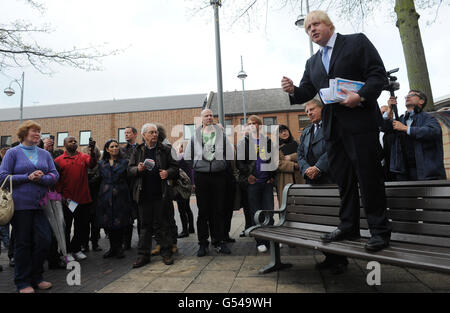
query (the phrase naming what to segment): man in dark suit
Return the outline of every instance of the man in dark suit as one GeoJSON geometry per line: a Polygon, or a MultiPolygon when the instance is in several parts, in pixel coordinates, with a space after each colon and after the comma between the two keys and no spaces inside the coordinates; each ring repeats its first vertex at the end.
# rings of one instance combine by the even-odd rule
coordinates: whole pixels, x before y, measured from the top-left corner
{"type": "Polygon", "coordinates": [[[341,200],[340,223],[336,230],[321,237],[324,242],[329,242],[360,237],[360,204],[358,184],[370,231],[372,236],[365,246],[366,250],[373,252],[381,250],[389,245],[391,227],[386,214],[386,202],[383,173],[381,166],[381,147],[379,141],[379,130],[382,120],[377,101],[383,86],[387,84],[386,72],[382,61],[376,49],[364,34],[343,35],[334,33],[334,25],[324,11],[311,11],[305,19],[305,28],[310,38],[322,48],[307,61],[304,74],[299,86],[294,86],[292,80],[286,77],[282,78],[282,89],[290,95],[291,104],[301,104],[313,98],[321,88],[329,88],[329,80],[336,77],[365,82],[358,92],[345,91],[346,99],[339,103],[330,103],[325,105],[322,112],[323,130],[326,143],[331,174],[339,186],[341,200]]]}
{"type": "Polygon", "coordinates": [[[388,100],[389,108],[385,115],[385,126],[383,130],[394,135],[391,152],[390,172],[394,174],[397,181],[437,180],[441,179],[446,180],[446,175],[443,160],[444,154],[443,149],[442,130],[440,125],[436,118],[423,110],[427,102],[427,97],[423,92],[416,90],[411,90],[405,98],[406,113],[399,118],[399,121],[391,121],[392,117],[392,106],[397,104],[396,98],[392,97],[388,100]]]}
{"type": "MultiPolygon", "coordinates": [[[[326,149],[326,145],[323,134],[321,115],[323,105],[321,101],[314,99],[305,104],[305,111],[312,124],[303,130],[298,148],[298,161],[300,173],[305,178],[306,183],[315,185],[322,184],[327,184],[334,183],[329,173],[328,156],[326,149]]],[[[347,269],[348,262],[347,257],[330,253],[324,253],[326,257],[323,262],[316,264],[316,269],[321,270],[329,270],[333,274],[339,274],[344,273],[347,269]]]]}
{"type": "Polygon", "coordinates": [[[318,99],[313,99],[306,104],[305,109],[306,113],[312,124],[303,130],[297,152],[299,168],[301,175],[304,177],[307,184],[326,184],[332,182],[329,173],[328,157],[326,150],[326,145],[323,134],[321,115],[323,104],[318,99]]]}

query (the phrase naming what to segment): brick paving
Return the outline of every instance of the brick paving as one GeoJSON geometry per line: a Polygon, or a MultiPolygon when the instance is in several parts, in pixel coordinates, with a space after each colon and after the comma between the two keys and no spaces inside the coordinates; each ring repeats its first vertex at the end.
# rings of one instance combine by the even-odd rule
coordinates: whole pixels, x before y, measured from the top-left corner
{"type": "MultiPolygon", "coordinates": [[[[315,264],[322,261],[324,257],[321,253],[309,249],[282,247],[281,252],[283,262],[291,262],[294,266],[284,271],[261,275],[257,271],[269,262],[269,253],[258,254],[253,238],[239,238],[239,233],[243,230],[244,218],[242,211],[234,212],[231,234],[237,243],[230,244],[232,255],[219,255],[212,249],[207,257],[197,258],[196,253],[198,248],[196,234],[191,234],[188,238],[178,239],[179,252],[175,257],[175,264],[171,266],[164,265],[160,257],[153,257],[151,263],[139,269],[132,269],[132,265],[137,255],[137,241],[136,226],[131,250],[127,251],[125,259],[103,259],[102,256],[109,245],[103,232],[99,243],[104,251],[87,253],[88,258],[81,262],[81,286],[68,286],[66,282],[67,270],[47,270],[44,274],[45,279],[52,282],[54,287],[47,291],[38,291],[42,293],[166,293],[286,293],[325,293],[344,292],[348,293],[407,292],[431,293],[436,292],[450,293],[450,275],[433,272],[381,264],[381,286],[368,286],[366,282],[366,261],[351,258],[347,273],[335,276],[325,271],[318,271],[313,268],[315,264]]],[[[5,268],[0,274],[0,293],[16,293],[13,281],[13,268],[9,267],[6,251],[1,252],[0,263],[5,268]]],[[[191,204],[196,217],[196,209],[194,197],[191,204]]],[[[181,224],[176,213],[177,225],[181,224]]]]}

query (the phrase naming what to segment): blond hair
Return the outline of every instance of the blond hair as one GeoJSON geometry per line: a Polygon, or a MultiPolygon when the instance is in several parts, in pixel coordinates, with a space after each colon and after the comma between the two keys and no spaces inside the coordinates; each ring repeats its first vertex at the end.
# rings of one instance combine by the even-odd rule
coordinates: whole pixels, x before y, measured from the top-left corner
{"type": "Polygon", "coordinates": [[[39,131],[41,131],[41,125],[36,122],[32,120],[28,120],[28,121],[23,122],[19,127],[17,131],[17,135],[19,139],[20,142],[23,142],[28,134],[29,130],[32,129],[36,129],[39,131]]]}
{"type": "Polygon", "coordinates": [[[247,121],[253,121],[257,123],[259,125],[263,125],[263,121],[262,120],[259,116],[256,115],[252,115],[248,117],[247,121]]]}
{"type": "Polygon", "coordinates": [[[305,32],[308,33],[308,25],[314,20],[319,20],[319,21],[324,23],[329,26],[331,26],[331,31],[334,31],[335,29],[334,25],[328,15],[325,11],[318,10],[314,10],[309,13],[306,17],[304,24],[305,28],[305,32]]]}

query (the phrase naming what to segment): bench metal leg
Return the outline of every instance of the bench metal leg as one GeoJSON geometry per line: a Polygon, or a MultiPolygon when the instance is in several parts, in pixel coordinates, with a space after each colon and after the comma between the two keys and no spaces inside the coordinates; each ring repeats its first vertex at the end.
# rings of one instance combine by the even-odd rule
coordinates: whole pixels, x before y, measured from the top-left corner
{"type": "Polygon", "coordinates": [[[292,264],[286,263],[282,263],[280,257],[280,247],[278,242],[270,241],[270,250],[271,260],[269,264],[258,272],[261,274],[264,274],[269,273],[275,271],[283,270],[283,269],[292,267],[292,264]]]}

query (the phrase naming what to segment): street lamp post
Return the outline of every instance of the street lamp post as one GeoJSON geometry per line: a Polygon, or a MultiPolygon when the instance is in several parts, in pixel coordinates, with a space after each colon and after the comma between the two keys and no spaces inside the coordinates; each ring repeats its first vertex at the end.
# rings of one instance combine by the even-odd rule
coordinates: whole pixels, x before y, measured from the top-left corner
{"type": "Polygon", "coordinates": [[[247,120],[246,117],[246,113],[245,98],[245,94],[244,81],[247,76],[246,72],[243,69],[243,60],[241,55],[241,70],[238,74],[237,76],[242,82],[242,99],[243,107],[244,121],[244,125],[245,125],[247,120]]]}
{"type": "Polygon", "coordinates": [[[14,88],[13,90],[11,87],[12,83],[14,83],[14,82],[18,84],[21,90],[20,109],[20,124],[22,124],[23,116],[23,104],[24,86],[24,71],[22,74],[22,80],[21,84],[18,80],[14,79],[10,84],[9,87],[4,90],[4,92],[7,96],[11,96],[15,94],[14,88]]]}
{"type": "Polygon", "coordinates": [[[216,57],[217,79],[217,84],[218,110],[219,122],[221,125],[225,125],[224,122],[223,99],[222,75],[221,58],[220,39],[219,16],[219,6],[221,6],[221,0],[210,0],[210,4],[214,7],[215,25],[215,33],[216,53],[216,57]]]}
{"type": "MultiPolygon", "coordinates": [[[[297,18],[295,25],[300,28],[304,28],[305,16],[302,14],[300,14],[297,18]]],[[[310,53],[311,57],[313,54],[313,47],[311,38],[309,36],[309,41],[310,53]]],[[[307,14],[308,14],[310,10],[309,5],[309,0],[306,0],[306,6],[307,14]]],[[[303,1],[301,4],[301,11],[303,7],[303,1]]]]}

